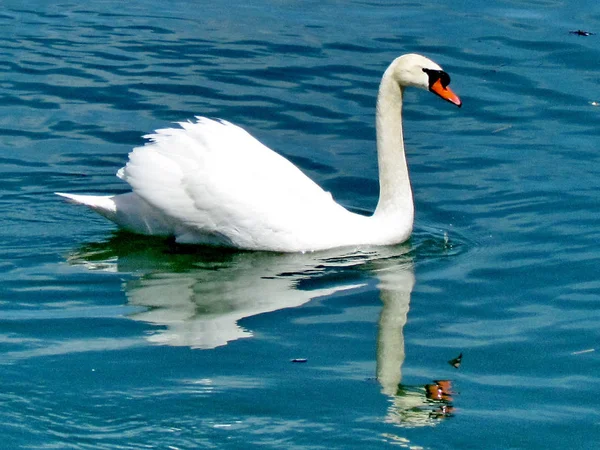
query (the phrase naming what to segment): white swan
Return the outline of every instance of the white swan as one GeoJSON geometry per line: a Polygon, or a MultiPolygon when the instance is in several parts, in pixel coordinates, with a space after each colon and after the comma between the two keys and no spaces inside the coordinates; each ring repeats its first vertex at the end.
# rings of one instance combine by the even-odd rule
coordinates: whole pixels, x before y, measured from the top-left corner
{"type": "Polygon", "coordinates": [[[177,242],[225,246],[243,249],[287,252],[312,251],[345,246],[398,244],[406,240],[412,232],[414,211],[412,194],[404,149],[402,123],[402,103],[404,88],[410,86],[427,89],[459,107],[462,101],[447,87],[451,79],[436,63],[420,55],[408,54],[395,59],[384,73],[379,89],[376,122],[380,188],[380,198],[374,214],[369,217],[350,212],[333,200],[331,194],[323,190],[288,160],[266,147],[241,128],[227,122],[198,117],[196,122],[180,123],[181,128],[162,129],[146,137],[150,142],[133,150],[125,167],[116,174],[131,185],[132,192],[114,196],[96,196],[56,193],[75,203],[84,204],[127,230],[142,234],[174,236],[177,242]]]}

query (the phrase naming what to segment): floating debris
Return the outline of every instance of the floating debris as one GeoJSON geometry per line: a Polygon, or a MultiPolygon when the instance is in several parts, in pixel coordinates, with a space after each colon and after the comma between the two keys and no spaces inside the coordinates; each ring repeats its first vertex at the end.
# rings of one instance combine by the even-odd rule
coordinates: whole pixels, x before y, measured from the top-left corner
{"type": "Polygon", "coordinates": [[[463,356],[462,352],[461,352],[458,357],[448,361],[448,363],[457,369],[460,367],[462,360],[462,356],[463,356]]]}
{"type": "Polygon", "coordinates": [[[506,125],[492,131],[492,134],[496,133],[512,128],[512,125],[506,125]]]}
{"type": "Polygon", "coordinates": [[[291,360],[292,363],[306,363],[307,361],[307,359],[305,358],[296,358],[291,360]]]}
{"type": "Polygon", "coordinates": [[[594,33],[582,30],[575,30],[568,33],[581,36],[588,36],[596,34],[594,33]]]}
{"type": "Polygon", "coordinates": [[[588,349],[577,351],[570,353],[573,355],[577,355],[594,352],[595,350],[595,348],[591,348],[589,349],[588,349]]]}

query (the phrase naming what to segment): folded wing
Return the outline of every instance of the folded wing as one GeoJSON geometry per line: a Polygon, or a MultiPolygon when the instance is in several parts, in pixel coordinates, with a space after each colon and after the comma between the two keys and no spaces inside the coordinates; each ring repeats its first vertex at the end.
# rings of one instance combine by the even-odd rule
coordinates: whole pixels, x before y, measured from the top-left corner
{"type": "Polygon", "coordinates": [[[227,122],[197,117],[197,122],[180,123],[181,128],[161,129],[147,136],[149,143],[132,151],[126,166],[119,171],[118,176],[130,184],[134,192],[152,206],[181,225],[175,236],[182,242],[202,240],[202,236],[230,245],[254,248],[253,243],[269,243],[270,237],[279,242],[286,239],[301,239],[302,231],[313,234],[330,213],[343,209],[333,201],[330,194],[324,191],[289,161],[262,144],[243,129],[227,122]]]}

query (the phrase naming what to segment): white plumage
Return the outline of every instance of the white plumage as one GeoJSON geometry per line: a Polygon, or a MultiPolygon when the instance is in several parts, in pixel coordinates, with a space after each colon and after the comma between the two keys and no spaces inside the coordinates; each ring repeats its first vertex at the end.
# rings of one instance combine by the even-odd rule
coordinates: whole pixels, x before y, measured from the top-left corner
{"type": "MultiPolygon", "coordinates": [[[[125,167],[119,170],[117,175],[131,186],[132,192],[114,196],[93,196],[57,193],[76,203],[84,204],[126,229],[134,232],[151,235],[174,236],[177,242],[226,246],[243,249],[292,252],[297,251],[312,251],[352,245],[382,245],[398,243],[408,238],[412,230],[413,212],[412,197],[404,153],[401,120],[402,92],[406,84],[430,89],[431,77],[424,69],[441,72],[439,66],[420,55],[406,55],[396,59],[384,74],[378,98],[377,122],[381,193],[379,205],[373,216],[368,217],[349,212],[287,159],[267,148],[243,129],[228,122],[197,117],[197,121],[180,123],[180,128],[161,129],[147,136],[149,143],[132,151],[125,167]]],[[[460,106],[458,96],[446,99],[460,106]]]]}

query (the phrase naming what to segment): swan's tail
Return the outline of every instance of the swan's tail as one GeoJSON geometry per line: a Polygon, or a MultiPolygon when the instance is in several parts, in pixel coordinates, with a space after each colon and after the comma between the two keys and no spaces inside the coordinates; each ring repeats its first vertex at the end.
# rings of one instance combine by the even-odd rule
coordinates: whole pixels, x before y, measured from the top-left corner
{"type": "Polygon", "coordinates": [[[113,196],[105,196],[83,195],[63,193],[56,192],[55,194],[67,199],[71,203],[84,205],[109,219],[114,221],[117,210],[116,204],[113,196]]]}
{"type": "Polygon", "coordinates": [[[71,203],[84,205],[125,229],[135,233],[150,235],[170,236],[175,234],[175,226],[172,220],[150,205],[135,193],[131,192],[112,196],[105,196],[85,195],[61,193],[54,193],[64,198],[71,203]]]}

